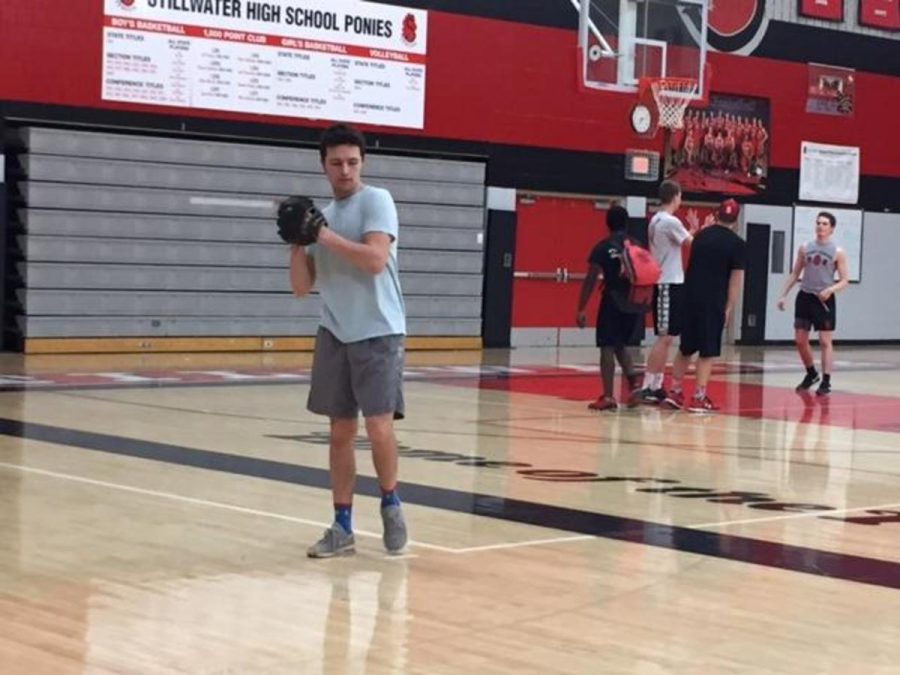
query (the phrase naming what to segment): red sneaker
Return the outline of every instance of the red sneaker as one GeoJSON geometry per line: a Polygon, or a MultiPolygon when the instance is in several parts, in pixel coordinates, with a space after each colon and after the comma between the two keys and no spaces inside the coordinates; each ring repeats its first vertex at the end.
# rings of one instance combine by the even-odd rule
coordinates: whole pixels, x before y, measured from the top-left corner
{"type": "Polygon", "coordinates": [[[639,388],[633,389],[630,393],[626,404],[628,408],[635,408],[641,405],[643,401],[643,396],[644,390],[639,388]]]}
{"type": "Polygon", "coordinates": [[[615,399],[602,396],[596,400],[587,405],[590,410],[600,411],[618,410],[618,404],[615,399]]]}
{"type": "Polygon", "coordinates": [[[688,412],[699,413],[706,413],[715,411],[719,409],[710,399],[707,395],[702,398],[693,397],[687,408],[688,412]]]}
{"type": "Polygon", "coordinates": [[[675,392],[669,391],[666,397],[662,404],[666,407],[671,409],[680,410],[684,408],[684,397],[683,392],[679,391],[675,392]]]}

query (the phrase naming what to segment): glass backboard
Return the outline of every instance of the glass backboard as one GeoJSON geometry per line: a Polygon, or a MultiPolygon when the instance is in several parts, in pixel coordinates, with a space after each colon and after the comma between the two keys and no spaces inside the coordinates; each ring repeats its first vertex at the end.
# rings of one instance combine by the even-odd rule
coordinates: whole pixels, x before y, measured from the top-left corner
{"type": "Polygon", "coordinates": [[[672,77],[691,78],[698,81],[698,91],[692,98],[702,98],[706,90],[705,71],[707,48],[706,38],[710,0],[571,0],[580,10],[579,39],[582,79],[584,87],[624,92],[636,91],[641,77],[672,77]]]}

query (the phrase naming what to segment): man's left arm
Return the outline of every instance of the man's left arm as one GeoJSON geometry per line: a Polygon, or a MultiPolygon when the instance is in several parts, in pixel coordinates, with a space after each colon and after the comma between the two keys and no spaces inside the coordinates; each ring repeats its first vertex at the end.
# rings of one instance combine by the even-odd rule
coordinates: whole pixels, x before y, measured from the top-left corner
{"type": "Polygon", "coordinates": [[[576,323],[580,328],[584,328],[587,322],[586,307],[601,274],[601,269],[599,265],[595,263],[590,263],[588,271],[583,281],[579,297],[576,313],[576,323]]]}
{"type": "Polygon", "coordinates": [[[725,312],[725,324],[727,325],[730,321],[733,310],[737,302],[740,291],[743,285],[744,277],[744,272],[746,265],[746,245],[742,240],[738,240],[735,248],[731,264],[731,270],[729,278],[728,289],[725,312]]]}
{"type": "Polygon", "coordinates": [[[740,290],[742,288],[744,277],[744,269],[732,269],[730,275],[728,289],[728,294],[725,311],[725,324],[727,325],[730,321],[733,309],[737,301],[740,290]]]}
{"type": "Polygon", "coordinates": [[[835,260],[835,264],[839,280],[819,293],[819,297],[824,303],[834,294],[841,291],[849,285],[849,277],[848,266],[846,256],[843,250],[839,248],[836,253],[835,260]]]}
{"type": "Polygon", "coordinates": [[[354,242],[325,228],[320,233],[318,243],[340,256],[362,271],[377,276],[383,272],[388,262],[392,243],[396,240],[399,227],[396,207],[389,193],[382,191],[375,193],[368,204],[364,216],[362,242],[354,242]]]}
{"type": "MultiPolygon", "coordinates": [[[[667,230],[667,234],[672,242],[678,246],[689,246],[693,241],[694,235],[697,231],[694,227],[694,223],[690,223],[692,230],[685,227],[677,216],[673,216],[674,222],[670,223],[667,230]]],[[[697,229],[699,229],[699,220],[696,221],[697,229]]]]}

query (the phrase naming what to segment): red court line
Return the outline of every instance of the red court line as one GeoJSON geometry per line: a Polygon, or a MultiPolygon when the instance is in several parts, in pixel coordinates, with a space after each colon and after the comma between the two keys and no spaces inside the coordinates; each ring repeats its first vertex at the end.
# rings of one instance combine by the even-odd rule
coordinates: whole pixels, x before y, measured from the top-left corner
{"type": "MultiPolygon", "coordinates": [[[[708,394],[720,408],[719,414],[759,419],[763,418],[793,422],[822,424],[837,427],[900,433],[900,398],[835,391],[828,397],[818,397],[812,392],[802,395],[789,388],[716,380],[711,380],[708,394]]],[[[543,395],[565,400],[589,402],[597,397],[600,386],[598,374],[575,374],[570,371],[549,371],[540,375],[527,375],[511,374],[504,378],[479,380],[475,379],[448,381],[447,384],[459,386],[476,386],[484,389],[543,395]]],[[[688,395],[693,387],[692,380],[687,380],[688,395]]],[[[621,391],[621,383],[617,383],[617,391],[621,391]]]]}

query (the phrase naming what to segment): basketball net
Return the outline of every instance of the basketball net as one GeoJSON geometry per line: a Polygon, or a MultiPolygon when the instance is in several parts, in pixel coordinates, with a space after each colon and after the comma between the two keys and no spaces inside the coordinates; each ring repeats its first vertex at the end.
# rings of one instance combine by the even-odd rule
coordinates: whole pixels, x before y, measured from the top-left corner
{"type": "Polygon", "coordinates": [[[648,78],[641,78],[640,83],[639,95],[643,98],[649,89],[658,110],[658,126],[670,129],[678,129],[683,128],[685,111],[698,90],[698,80],[691,78],[661,77],[662,78],[652,77],[648,78]]]}

